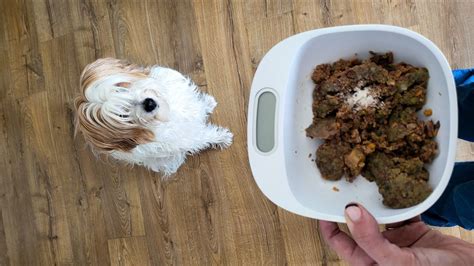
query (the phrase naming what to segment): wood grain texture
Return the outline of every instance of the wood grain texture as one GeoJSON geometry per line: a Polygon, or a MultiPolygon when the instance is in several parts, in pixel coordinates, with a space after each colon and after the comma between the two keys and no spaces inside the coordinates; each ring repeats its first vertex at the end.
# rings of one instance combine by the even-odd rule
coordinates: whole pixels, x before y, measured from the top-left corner
{"type": "Polygon", "coordinates": [[[124,238],[112,239],[108,241],[109,251],[110,256],[111,260],[111,265],[126,266],[130,266],[134,265],[139,266],[146,266],[151,265],[150,262],[148,249],[146,243],[146,239],[143,237],[130,237],[128,238],[124,238]]]}
{"type": "MultiPolygon", "coordinates": [[[[288,36],[314,28],[357,23],[385,23],[403,26],[417,31],[434,41],[445,54],[453,67],[468,67],[474,65],[474,34],[467,29],[474,28],[473,1],[386,0],[381,1],[319,0],[217,0],[145,0],[141,1],[111,0],[5,0],[0,2],[0,156],[0,265],[256,265],[335,265],[344,264],[324,243],[318,231],[317,221],[294,215],[279,208],[266,199],[257,187],[251,175],[246,150],[246,131],[248,96],[254,72],[263,55],[275,44],[288,36]],[[71,103],[78,91],[79,76],[83,67],[97,58],[107,56],[125,58],[143,64],[158,64],[174,68],[189,76],[204,90],[215,96],[219,104],[211,118],[213,122],[229,127],[235,134],[235,142],[230,149],[222,151],[207,151],[190,158],[173,179],[164,181],[156,174],[139,167],[132,168],[94,157],[86,147],[81,136],[74,137],[71,103]]],[[[474,233],[455,227],[437,230],[473,242],[474,233]]],[[[473,144],[460,141],[458,160],[473,160],[473,144]]]]}

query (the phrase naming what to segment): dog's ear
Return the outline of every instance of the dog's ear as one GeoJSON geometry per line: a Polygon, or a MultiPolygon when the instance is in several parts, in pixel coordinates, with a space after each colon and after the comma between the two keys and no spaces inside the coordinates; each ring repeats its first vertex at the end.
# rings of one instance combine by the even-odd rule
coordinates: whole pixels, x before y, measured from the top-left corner
{"type": "MultiPolygon", "coordinates": [[[[83,96],[86,90],[91,86],[93,82],[111,75],[124,75],[131,76],[137,78],[146,78],[150,73],[150,68],[141,66],[127,62],[128,61],[112,58],[102,58],[86,66],[83,71],[80,78],[80,85],[83,96]]],[[[126,82],[120,82],[119,84],[123,85],[127,85],[126,82]]],[[[123,86],[124,88],[128,88],[127,86],[123,86]]]]}
{"type": "Polygon", "coordinates": [[[76,115],[76,131],[80,131],[88,143],[92,145],[98,152],[107,152],[115,150],[127,152],[134,148],[138,145],[147,143],[153,141],[154,136],[153,132],[147,129],[131,123],[117,120],[103,112],[99,104],[87,102],[83,97],[78,97],[75,102],[76,115]]]}

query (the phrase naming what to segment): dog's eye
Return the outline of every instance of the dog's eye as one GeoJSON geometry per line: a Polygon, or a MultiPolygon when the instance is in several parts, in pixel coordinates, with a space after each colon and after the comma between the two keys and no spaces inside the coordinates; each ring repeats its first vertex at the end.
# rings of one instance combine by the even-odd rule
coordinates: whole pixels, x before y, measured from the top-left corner
{"type": "Polygon", "coordinates": [[[131,117],[127,114],[115,112],[111,112],[111,114],[113,117],[118,118],[125,119],[131,117]]]}

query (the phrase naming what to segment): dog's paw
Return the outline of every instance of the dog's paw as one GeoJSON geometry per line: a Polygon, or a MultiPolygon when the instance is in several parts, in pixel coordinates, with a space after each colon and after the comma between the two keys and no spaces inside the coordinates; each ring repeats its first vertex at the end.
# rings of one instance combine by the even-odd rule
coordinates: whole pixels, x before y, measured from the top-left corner
{"type": "Polygon", "coordinates": [[[170,177],[176,173],[185,160],[185,153],[178,153],[170,156],[169,157],[151,158],[146,162],[146,166],[153,171],[161,173],[163,175],[163,179],[168,179],[166,178],[170,177]]]}
{"type": "Polygon", "coordinates": [[[219,148],[222,149],[228,148],[232,143],[233,141],[233,134],[229,129],[225,128],[219,128],[219,141],[216,143],[219,148]]]}
{"type": "Polygon", "coordinates": [[[202,97],[204,104],[206,113],[208,114],[213,112],[213,111],[217,105],[217,103],[214,97],[210,95],[206,94],[203,94],[202,97]]]}

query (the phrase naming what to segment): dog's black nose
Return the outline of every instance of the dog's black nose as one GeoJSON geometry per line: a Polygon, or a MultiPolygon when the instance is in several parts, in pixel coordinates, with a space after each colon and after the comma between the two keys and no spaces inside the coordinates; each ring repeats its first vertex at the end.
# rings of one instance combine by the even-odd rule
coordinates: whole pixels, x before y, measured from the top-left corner
{"type": "Polygon", "coordinates": [[[156,101],[150,98],[146,98],[143,102],[142,104],[145,111],[147,112],[151,112],[156,109],[157,105],[156,101]]]}

